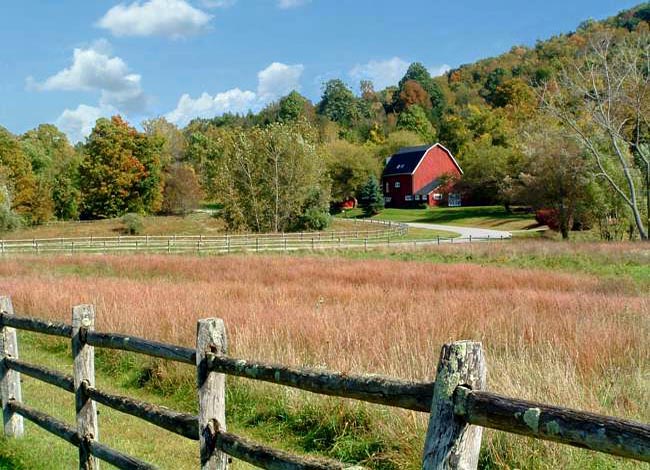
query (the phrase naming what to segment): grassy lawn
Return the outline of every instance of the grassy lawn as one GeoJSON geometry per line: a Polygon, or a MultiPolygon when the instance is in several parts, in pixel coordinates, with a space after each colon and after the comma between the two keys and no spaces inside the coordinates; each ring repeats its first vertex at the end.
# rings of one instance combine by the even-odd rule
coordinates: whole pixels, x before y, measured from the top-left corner
{"type": "MultiPolygon", "coordinates": [[[[520,212],[507,213],[502,206],[475,206],[477,207],[437,208],[426,208],[406,209],[386,208],[379,215],[372,217],[375,219],[402,222],[413,222],[463,226],[503,230],[524,230],[538,226],[532,214],[520,212]]],[[[361,217],[360,209],[345,212],[341,217],[348,218],[361,217]]]]}
{"type": "Polygon", "coordinates": [[[531,213],[507,213],[502,206],[488,206],[483,207],[432,208],[414,209],[386,209],[375,218],[379,219],[406,222],[414,222],[486,228],[501,230],[522,230],[538,226],[531,213]]]}

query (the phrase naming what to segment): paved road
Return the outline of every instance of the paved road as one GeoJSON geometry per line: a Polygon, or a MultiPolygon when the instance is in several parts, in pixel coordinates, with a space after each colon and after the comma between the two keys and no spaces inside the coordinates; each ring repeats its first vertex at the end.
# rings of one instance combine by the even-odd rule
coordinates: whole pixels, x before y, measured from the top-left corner
{"type": "Polygon", "coordinates": [[[459,233],[461,238],[465,238],[469,239],[470,235],[473,238],[493,238],[497,239],[502,238],[512,238],[512,233],[508,231],[495,230],[480,228],[476,228],[456,226],[425,223],[405,223],[410,227],[424,229],[449,231],[459,233]]]}

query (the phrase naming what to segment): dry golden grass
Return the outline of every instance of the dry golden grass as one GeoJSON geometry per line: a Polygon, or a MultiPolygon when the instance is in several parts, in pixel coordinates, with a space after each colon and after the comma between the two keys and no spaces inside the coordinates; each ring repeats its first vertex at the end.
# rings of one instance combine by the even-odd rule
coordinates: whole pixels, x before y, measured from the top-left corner
{"type": "MultiPolygon", "coordinates": [[[[197,318],[216,316],[223,318],[228,328],[230,351],[235,356],[350,371],[379,373],[420,380],[433,379],[441,344],[460,339],[482,340],[487,353],[489,389],[513,396],[646,421],[650,420],[650,402],[647,398],[650,364],[650,296],[629,288],[629,283],[582,274],[464,264],[443,264],[382,260],[353,260],[319,257],[252,256],[200,257],[160,256],[75,256],[7,258],[0,266],[0,293],[12,295],[18,314],[68,321],[73,304],[94,303],[98,313],[98,329],[116,331],[192,346],[197,318]]],[[[389,433],[422,432],[424,417],[404,412],[395,419],[401,420],[401,431],[389,426],[382,430],[389,433]]],[[[508,461],[499,436],[489,438],[496,456],[508,461]]],[[[564,450],[544,444],[544,455],[564,450]]],[[[475,250],[494,249],[486,246],[475,250]]]]}

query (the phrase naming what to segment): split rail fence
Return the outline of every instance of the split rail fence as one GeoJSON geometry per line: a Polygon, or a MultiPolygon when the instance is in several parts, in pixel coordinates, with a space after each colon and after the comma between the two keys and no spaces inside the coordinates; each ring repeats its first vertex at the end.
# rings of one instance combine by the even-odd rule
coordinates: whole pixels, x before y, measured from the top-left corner
{"type": "Polygon", "coordinates": [[[444,469],[473,469],[477,467],[483,427],[566,444],[650,463],[650,425],[632,421],[507,397],[486,391],[486,368],[481,343],[462,341],[443,345],[434,382],[415,382],[374,375],[358,375],[248,361],[228,356],[225,325],[221,319],[209,318],[198,321],[195,349],[120,334],[95,331],[95,312],[92,304],[73,307],[71,325],[15,316],[10,297],[0,297],[0,383],[5,435],[16,437],[23,436],[23,417],[79,448],[79,469],[98,469],[100,459],[122,469],[153,469],[152,465],[103,445],[98,439],[99,424],[96,407],[98,403],[141,419],[199,443],[197,451],[202,470],[225,470],[231,457],[240,459],[260,468],[278,470],[327,470],[360,468],[329,460],[302,457],[279,451],[227,432],[225,410],[225,376],[230,375],[269,382],[321,394],[360,400],[429,414],[429,425],[424,444],[422,466],[423,470],[444,469]],[[177,412],[164,407],[109,393],[96,387],[94,372],[94,347],[124,350],[196,366],[198,398],[198,415],[177,412]],[[74,364],[72,376],[19,360],[16,329],[21,329],[71,339],[74,364]],[[22,401],[20,374],[24,374],[70,392],[75,396],[76,426],[72,426],[29,406],[22,401]]]}
{"type": "Polygon", "coordinates": [[[366,247],[398,240],[408,233],[408,226],[404,224],[372,220],[356,221],[359,226],[357,230],[322,232],[275,233],[267,234],[229,234],[209,236],[205,235],[131,236],[97,237],[93,236],[68,238],[64,237],[53,238],[5,240],[0,240],[0,254],[23,253],[99,253],[122,252],[214,253],[254,252],[267,251],[288,251],[312,249],[343,248],[353,246],[366,247]]]}

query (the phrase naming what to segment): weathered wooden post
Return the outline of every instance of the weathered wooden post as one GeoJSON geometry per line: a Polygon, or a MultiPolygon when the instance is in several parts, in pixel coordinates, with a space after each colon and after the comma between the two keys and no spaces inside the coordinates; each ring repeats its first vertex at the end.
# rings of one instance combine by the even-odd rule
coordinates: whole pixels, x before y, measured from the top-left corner
{"type": "Polygon", "coordinates": [[[98,460],[90,454],[89,441],[98,439],[98,425],[96,405],[86,394],[84,384],[91,387],[95,387],[94,347],[86,344],[86,332],[94,330],[95,320],[95,314],[93,305],[79,305],[72,308],[72,352],[74,360],[74,383],[77,429],[78,434],[81,438],[81,444],[79,448],[79,469],[84,470],[97,470],[99,466],[98,460]]]}
{"type": "MultiPolygon", "coordinates": [[[[8,404],[9,400],[22,401],[20,378],[19,373],[6,367],[4,359],[7,357],[18,359],[18,349],[16,331],[14,328],[6,327],[2,325],[0,335],[0,374],[0,390],[3,412],[4,432],[6,437],[21,437],[24,431],[23,422],[23,418],[9,409],[8,404]]],[[[10,297],[4,296],[0,296],[0,312],[9,315],[14,315],[13,305],[10,297]]]]}
{"type": "Polygon", "coordinates": [[[461,341],[443,345],[436,374],[429,425],[425,441],[422,470],[473,470],[477,468],[482,436],[482,428],[468,424],[454,415],[454,392],[460,384],[477,391],[484,388],[486,380],[486,367],[480,342],[461,341]]]}
{"type": "Polygon", "coordinates": [[[196,355],[199,408],[198,418],[200,442],[200,458],[202,470],[226,470],[228,465],[228,458],[226,454],[215,449],[217,431],[226,431],[225,402],[225,374],[218,373],[209,371],[206,353],[219,354],[227,354],[227,341],[225,327],[223,320],[215,318],[198,320],[197,331],[197,342],[196,355]]]}

